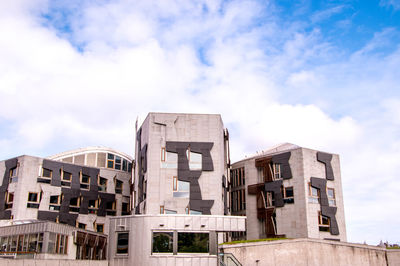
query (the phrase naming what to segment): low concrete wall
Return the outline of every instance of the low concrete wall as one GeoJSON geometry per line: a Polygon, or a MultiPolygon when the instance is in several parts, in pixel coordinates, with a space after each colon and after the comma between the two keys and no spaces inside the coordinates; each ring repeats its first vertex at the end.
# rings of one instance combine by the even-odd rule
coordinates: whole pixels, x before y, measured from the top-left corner
{"type": "Polygon", "coordinates": [[[288,265],[309,266],[313,265],[317,266],[330,265],[380,265],[384,266],[391,265],[400,265],[400,251],[388,250],[379,247],[341,242],[323,240],[309,239],[294,239],[292,240],[270,241],[238,244],[221,246],[225,253],[231,253],[240,261],[242,265],[251,266],[269,266],[288,265]]]}
{"type": "Polygon", "coordinates": [[[108,261],[106,260],[97,261],[93,260],[51,260],[29,259],[1,259],[0,257],[0,265],[3,266],[108,266],[108,261]]]}

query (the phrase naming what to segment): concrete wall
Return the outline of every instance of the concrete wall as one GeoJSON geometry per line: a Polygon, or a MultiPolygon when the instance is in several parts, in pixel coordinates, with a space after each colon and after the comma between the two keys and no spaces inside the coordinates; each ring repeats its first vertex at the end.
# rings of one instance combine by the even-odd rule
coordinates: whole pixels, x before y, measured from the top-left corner
{"type": "Polygon", "coordinates": [[[106,260],[101,261],[79,260],[50,260],[28,259],[1,259],[0,257],[0,265],[5,266],[60,266],[108,266],[108,261],[106,260]]]}
{"type": "Polygon", "coordinates": [[[288,240],[265,242],[246,243],[233,245],[223,245],[222,247],[225,253],[231,253],[240,261],[242,265],[251,266],[299,265],[315,266],[332,265],[358,265],[362,266],[369,265],[400,265],[400,251],[387,250],[383,248],[372,246],[331,241],[312,239],[297,239],[295,240],[288,240]]]}

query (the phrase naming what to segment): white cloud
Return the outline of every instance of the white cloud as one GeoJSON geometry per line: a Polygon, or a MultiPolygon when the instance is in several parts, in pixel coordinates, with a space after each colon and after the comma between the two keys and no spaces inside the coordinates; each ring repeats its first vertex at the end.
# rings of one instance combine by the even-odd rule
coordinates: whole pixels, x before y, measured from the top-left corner
{"type": "MultiPolygon", "coordinates": [[[[0,11],[8,8],[13,15],[0,15],[0,121],[13,122],[13,133],[0,138],[2,158],[25,153],[43,156],[80,146],[99,145],[111,146],[132,155],[134,147],[134,124],[137,116],[143,120],[149,111],[221,113],[231,133],[231,156],[234,160],[281,142],[288,142],[341,155],[349,240],[363,242],[363,232],[370,230],[369,240],[377,242],[387,231],[371,228],[387,217],[387,228],[395,228],[397,220],[391,218],[387,209],[397,210],[392,186],[398,185],[396,174],[399,165],[394,158],[399,158],[400,143],[398,136],[399,99],[382,99],[377,108],[357,103],[369,100],[365,93],[380,93],[376,88],[398,88],[399,53],[395,52],[382,58],[367,56],[376,39],[348,59],[323,39],[319,30],[303,31],[298,24],[281,24],[272,12],[273,8],[254,1],[233,1],[225,4],[220,1],[117,1],[101,3],[88,2],[84,5],[71,7],[73,11],[70,20],[71,33],[60,33],[50,26],[45,27],[40,12],[51,9],[51,2],[19,1],[0,2],[0,11]],[[347,101],[336,101],[336,95],[348,95],[347,101]],[[302,99],[301,104],[292,104],[289,99],[302,99]],[[381,190],[390,192],[381,197],[381,190]],[[388,203],[388,209],[378,208],[388,203]],[[338,116],[335,109],[343,110],[338,116]],[[75,48],[78,43],[83,51],[75,48]]],[[[385,41],[393,32],[376,36],[385,41]]],[[[399,234],[387,235],[388,239],[394,240],[399,234]]]]}

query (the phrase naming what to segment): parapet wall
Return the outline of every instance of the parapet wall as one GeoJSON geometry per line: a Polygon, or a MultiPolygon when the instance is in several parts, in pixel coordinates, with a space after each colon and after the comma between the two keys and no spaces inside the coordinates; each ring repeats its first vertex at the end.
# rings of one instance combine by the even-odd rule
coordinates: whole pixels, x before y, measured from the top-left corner
{"type": "Polygon", "coordinates": [[[295,239],[291,240],[268,241],[227,245],[220,246],[225,253],[231,253],[239,260],[242,265],[251,266],[255,266],[302,265],[312,266],[335,265],[381,265],[383,266],[400,265],[400,250],[388,250],[383,248],[372,246],[324,240],[310,239],[295,239]]]}

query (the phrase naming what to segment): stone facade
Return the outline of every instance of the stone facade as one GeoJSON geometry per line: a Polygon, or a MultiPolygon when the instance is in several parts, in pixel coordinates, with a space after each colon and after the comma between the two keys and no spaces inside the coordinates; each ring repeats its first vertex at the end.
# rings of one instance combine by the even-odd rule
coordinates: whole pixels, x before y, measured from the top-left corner
{"type": "MultiPolygon", "coordinates": [[[[283,144],[265,152],[232,164],[232,173],[237,169],[244,169],[245,186],[241,186],[245,191],[245,198],[240,200],[245,201],[245,213],[247,217],[246,239],[256,239],[270,237],[307,238],[332,239],[346,242],[346,234],[343,199],[341,181],[339,156],[335,154],[328,154],[290,144],[283,144]],[[328,156],[328,163],[323,163],[324,156],[328,156]]],[[[231,195],[232,201],[231,205],[233,206],[237,203],[236,195],[231,195]]],[[[230,182],[231,186],[237,182],[233,180],[236,176],[232,174],[230,182]]],[[[245,238],[245,235],[238,238],[245,238]]]]}

